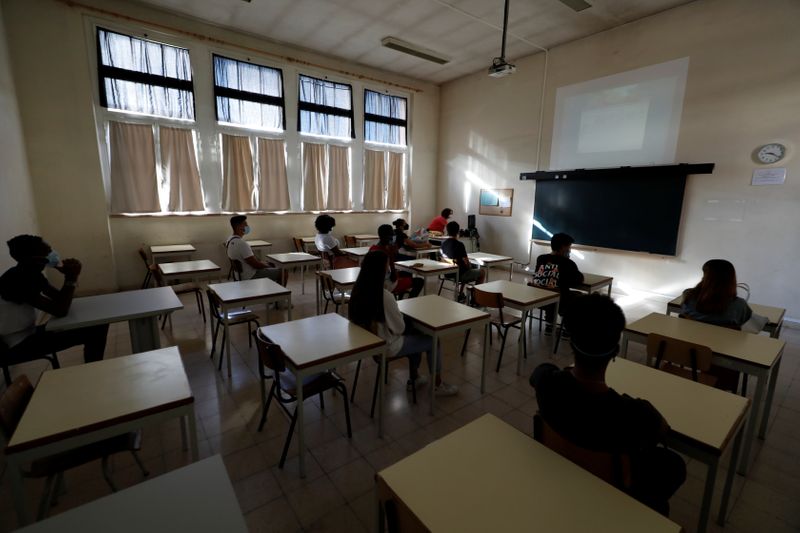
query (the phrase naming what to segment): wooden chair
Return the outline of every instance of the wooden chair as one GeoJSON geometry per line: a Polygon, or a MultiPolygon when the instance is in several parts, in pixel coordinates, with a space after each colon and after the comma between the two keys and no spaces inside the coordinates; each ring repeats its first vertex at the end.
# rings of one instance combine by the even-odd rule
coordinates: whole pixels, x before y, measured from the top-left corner
{"type": "MultiPolygon", "coordinates": [[[[460,293],[468,286],[473,287],[476,282],[467,282],[459,281],[458,287],[456,287],[456,276],[455,272],[450,274],[443,274],[438,276],[440,284],[437,294],[440,296],[446,282],[451,282],[453,286],[452,290],[460,293]]],[[[455,266],[455,262],[451,259],[440,253],[441,262],[447,263],[455,266]]]]}
{"type": "Polygon", "coordinates": [[[333,371],[323,372],[306,377],[301,386],[297,382],[293,373],[286,371],[285,356],[279,345],[272,343],[258,330],[252,334],[255,338],[258,352],[258,363],[262,394],[262,398],[266,397],[262,410],[262,414],[258,428],[259,433],[266,422],[269,409],[273,398],[277,400],[279,406],[290,419],[290,425],[278,467],[283,469],[297,420],[297,406],[292,413],[286,405],[297,402],[297,387],[302,386],[304,400],[319,394],[321,409],[324,409],[324,392],[333,389],[338,390],[342,395],[344,402],[348,438],[352,438],[352,434],[347,391],[344,380],[333,371]],[[265,393],[265,381],[272,378],[272,385],[268,394],[265,393]],[[265,367],[272,371],[273,376],[266,376],[265,367]]]}
{"type": "Polygon", "coordinates": [[[335,312],[339,313],[339,307],[348,304],[350,300],[350,293],[346,291],[342,291],[336,288],[332,278],[329,276],[324,274],[320,274],[322,288],[323,290],[322,295],[325,301],[324,313],[327,313],[328,305],[332,303],[335,307],[335,312]]]}
{"type": "Polygon", "coordinates": [[[158,270],[158,266],[154,263],[150,263],[146,251],[144,247],[139,247],[138,253],[144,264],[147,270],[146,274],[141,287],[143,289],[148,288],[154,276],[154,272],[158,270]]]}
{"type": "Polygon", "coordinates": [[[358,243],[355,237],[356,236],[349,235],[345,235],[344,238],[345,243],[345,247],[349,248],[353,248],[358,246],[358,243]]]}
{"type": "MultiPolygon", "coordinates": [[[[380,356],[372,356],[377,366],[376,373],[377,371],[373,393],[370,412],[370,417],[373,418],[376,405],[380,375],[380,356]]],[[[401,360],[406,360],[408,355],[398,355],[396,356],[387,356],[385,369],[383,378],[384,384],[388,384],[388,371],[390,363],[401,360]]],[[[356,388],[360,372],[362,359],[357,364],[351,392],[350,403],[354,402],[356,388]]],[[[412,404],[417,404],[416,387],[416,379],[411,379],[412,404]]]]}
{"type": "Polygon", "coordinates": [[[61,368],[56,351],[49,355],[45,354],[41,355],[32,355],[24,353],[14,354],[4,342],[0,339],[0,365],[2,368],[6,386],[10,386],[12,382],[10,371],[11,366],[40,359],[44,359],[50,362],[53,369],[61,368]]]}
{"type": "MultiPolygon", "coordinates": [[[[62,452],[33,461],[23,473],[23,477],[36,478],[46,478],[44,490],[39,504],[38,519],[46,517],[50,507],[56,504],[58,496],[64,492],[63,474],[66,471],[100,459],[104,478],[113,492],[117,490],[112,478],[109,457],[114,454],[126,451],[130,452],[145,477],[149,474],[137,454],[141,447],[141,430],[112,437],[62,452]]],[[[3,447],[9,442],[33,394],[34,389],[26,375],[21,375],[14,380],[0,398],[0,434],[3,447]]]]}
{"type": "Polygon", "coordinates": [[[232,279],[234,281],[241,281],[242,279],[243,267],[241,261],[234,259],[229,258],[230,266],[228,275],[228,279],[232,279]]]}
{"type": "Polygon", "coordinates": [[[626,492],[632,487],[631,464],[630,456],[623,453],[616,453],[592,450],[578,446],[565,438],[553,429],[538,412],[533,419],[533,433],[534,439],[562,456],[619,489],[626,492]]]}
{"type": "MultiPolygon", "coordinates": [[[[202,315],[204,323],[206,322],[205,308],[202,297],[202,289],[197,283],[191,282],[172,285],[167,285],[159,269],[157,268],[153,271],[158,287],[168,286],[172,288],[176,295],[191,293],[195,295],[198,310],[202,315]]],[[[166,314],[163,319],[161,329],[163,330],[170,315],[171,314],[166,314]]]]}
{"type": "Polygon", "coordinates": [[[654,367],[685,378],[711,386],[715,386],[717,382],[717,377],[708,373],[711,368],[711,362],[713,354],[709,347],[653,333],[649,333],[647,340],[647,358],[655,358],[654,367]]]}
{"type": "Polygon", "coordinates": [[[503,297],[501,293],[483,291],[477,287],[472,287],[472,300],[474,305],[484,308],[490,313],[490,327],[496,327],[501,338],[501,346],[496,368],[496,372],[499,372],[501,364],[508,331],[511,327],[518,329],[523,337],[524,357],[527,358],[527,343],[525,337],[525,329],[521,323],[522,317],[522,313],[517,310],[504,307],[503,297]]]}
{"type": "MultiPolygon", "coordinates": [[[[206,288],[206,293],[209,304],[209,311],[212,319],[212,323],[216,322],[212,330],[212,348],[210,354],[212,361],[215,353],[217,339],[219,336],[219,330],[223,325],[224,320],[219,297],[212,291],[206,288]]],[[[227,310],[224,314],[228,316],[229,326],[237,325],[246,323],[248,327],[248,342],[250,347],[252,347],[252,329],[251,325],[255,324],[256,330],[259,326],[256,314],[251,310],[247,308],[232,310],[227,310]]],[[[218,365],[218,370],[222,369],[223,360],[225,355],[226,338],[224,327],[221,344],[220,355],[218,365]]]]}

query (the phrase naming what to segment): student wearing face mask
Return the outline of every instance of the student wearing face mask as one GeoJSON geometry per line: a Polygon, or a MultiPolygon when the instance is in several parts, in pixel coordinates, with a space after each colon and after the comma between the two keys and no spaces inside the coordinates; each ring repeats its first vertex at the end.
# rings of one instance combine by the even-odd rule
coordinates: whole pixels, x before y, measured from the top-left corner
{"type": "Polygon", "coordinates": [[[230,218],[230,224],[234,233],[227,240],[225,244],[229,259],[239,261],[242,268],[241,279],[244,280],[264,278],[268,278],[285,286],[288,273],[281,270],[259,260],[255,256],[250,246],[242,237],[250,233],[250,228],[247,222],[247,217],[243,215],[236,215],[230,218]]]}
{"type": "Polygon", "coordinates": [[[430,248],[431,246],[428,242],[420,243],[415,242],[405,233],[409,228],[408,224],[403,218],[399,218],[392,222],[394,229],[394,238],[397,249],[397,261],[416,259],[416,254],[414,250],[430,248]],[[409,253],[404,253],[404,251],[409,251],[409,253]]]}
{"type": "Polygon", "coordinates": [[[84,345],[84,362],[98,361],[103,358],[108,329],[107,324],[57,332],[47,332],[44,325],[36,326],[36,309],[57,317],[63,317],[68,313],[82,267],[80,260],[69,258],[61,260],[58,255],[40,236],[20,235],[8,241],[9,254],[18,263],[0,276],[0,337],[7,350],[0,363],[4,367],[45,357],[73,346],[84,345]],[[47,267],[55,268],[65,276],[61,289],[52,286],[42,272],[47,267]]]}
{"type": "MultiPolygon", "coordinates": [[[[538,256],[532,280],[528,285],[561,292],[561,296],[559,304],[559,314],[564,315],[573,296],[571,289],[577,286],[583,282],[583,275],[579,270],[575,262],[570,259],[571,247],[574,242],[572,237],[564,233],[555,233],[551,239],[551,253],[538,256]]],[[[555,303],[544,307],[547,325],[545,329],[545,334],[552,334],[552,325],[555,319],[554,314],[555,303]]]]}

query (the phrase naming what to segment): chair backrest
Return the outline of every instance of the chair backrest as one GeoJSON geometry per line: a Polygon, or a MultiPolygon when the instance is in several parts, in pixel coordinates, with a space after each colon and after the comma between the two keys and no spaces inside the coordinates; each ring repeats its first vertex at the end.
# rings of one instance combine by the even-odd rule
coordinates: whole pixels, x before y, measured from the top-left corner
{"type": "Polygon", "coordinates": [[[744,295],[744,299],[749,302],[750,292],[750,288],[748,284],[746,283],[738,283],[737,286],[737,292],[741,291],[744,295]]]}
{"type": "Polygon", "coordinates": [[[282,372],[286,370],[285,359],[285,355],[279,345],[273,343],[262,334],[260,330],[256,330],[253,334],[256,344],[260,362],[265,366],[277,373],[282,372]]]}
{"type": "Polygon", "coordinates": [[[353,247],[357,247],[357,241],[355,237],[355,236],[350,235],[346,235],[344,236],[345,246],[349,248],[353,247]]]}
{"type": "Polygon", "coordinates": [[[156,281],[156,285],[159,287],[162,287],[167,285],[165,280],[159,268],[152,269],[153,275],[156,281]]]}
{"type": "Polygon", "coordinates": [[[473,291],[472,298],[473,303],[481,307],[502,309],[504,305],[502,293],[484,291],[474,286],[471,291],[473,291]]]}
{"type": "Polygon", "coordinates": [[[693,380],[698,381],[698,371],[707,372],[710,368],[713,355],[712,351],[709,347],[661,335],[653,333],[648,335],[647,348],[647,355],[656,359],[655,367],[660,368],[662,360],[685,367],[691,368],[693,380]]]}
{"type": "Polygon", "coordinates": [[[0,430],[5,441],[8,442],[13,434],[29,402],[34,390],[32,385],[26,375],[20,375],[13,381],[0,398],[0,430]]]}
{"type": "Polygon", "coordinates": [[[534,417],[534,439],[567,459],[621,490],[628,489],[632,485],[630,456],[626,454],[592,450],[578,446],[563,437],[550,426],[538,412],[534,417]]]}
{"type": "Polygon", "coordinates": [[[234,259],[229,259],[231,268],[232,276],[234,281],[241,281],[242,278],[243,268],[241,261],[234,259]]]}
{"type": "Polygon", "coordinates": [[[150,263],[148,259],[146,251],[144,247],[140,247],[138,250],[138,253],[140,257],[143,261],[146,268],[146,269],[150,270],[150,263]]]}
{"type": "Polygon", "coordinates": [[[329,276],[324,274],[320,274],[320,278],[323,289],[323,297],[327,300],[334,300],[335,285],[332,278],[329,276]]]}
{"type": "Polygon", "coordinates": [[[293,244],[296,252],[305,252],[305,249],[302,238],[292,237],[293,244]]]}
{"type": "Polygon", "coordinates": [[[220,321],[222,320],[221,308],[219,299],[217,295],[210,289],[206,289],[206,293],[209,304],[209,309],[212,315],[216,319],[220,321]]]}

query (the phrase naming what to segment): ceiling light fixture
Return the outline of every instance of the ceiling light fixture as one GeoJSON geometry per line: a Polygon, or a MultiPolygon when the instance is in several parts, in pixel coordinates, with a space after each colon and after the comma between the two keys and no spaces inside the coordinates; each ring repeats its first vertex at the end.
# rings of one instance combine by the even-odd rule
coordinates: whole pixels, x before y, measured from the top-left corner
{"type": "Polygon", "coordinates": [[[488,73],[490,77],[497,78],[505,77],[514,73],[516,69],[515,65],[507,62],[505,58],[506,46],[506,41],[508,25],[509,4],[509,0],[505,0],[501,52],[500,56],[493,59],[492,65],[488,68],[488,73]]]}
{"type": "Polygon", "coordinates": [[[442,65],[447,64],[452,59],[444,55],[429,49],[423,47],[391,36],[386,36],[381,41],[382,46],[410,55],[429,61],[442,65]]]}
{"type": "Polygon", "coordinates": [[[592,5],[587,2],[583,0],[558,0],[563,4],[577,12],[579,12],[585,9],[592,7],[592,5]]]}

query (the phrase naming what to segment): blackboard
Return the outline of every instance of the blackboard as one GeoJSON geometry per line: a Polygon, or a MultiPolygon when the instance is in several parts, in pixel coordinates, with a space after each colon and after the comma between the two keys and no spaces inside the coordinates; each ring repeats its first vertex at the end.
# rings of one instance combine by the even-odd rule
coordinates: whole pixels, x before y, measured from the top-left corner
{"type": "Polygon", "coordinates": [[[648,175],[647,168],[642,168],[640,173],[591,179],[536,180],[532,236],[536,240],[549,240],[552,233],[564,232],[572,236],[577,244],[605,248],[672,256],[676,255],[678,235],[686,180],[686,175],[648,175]]]}

